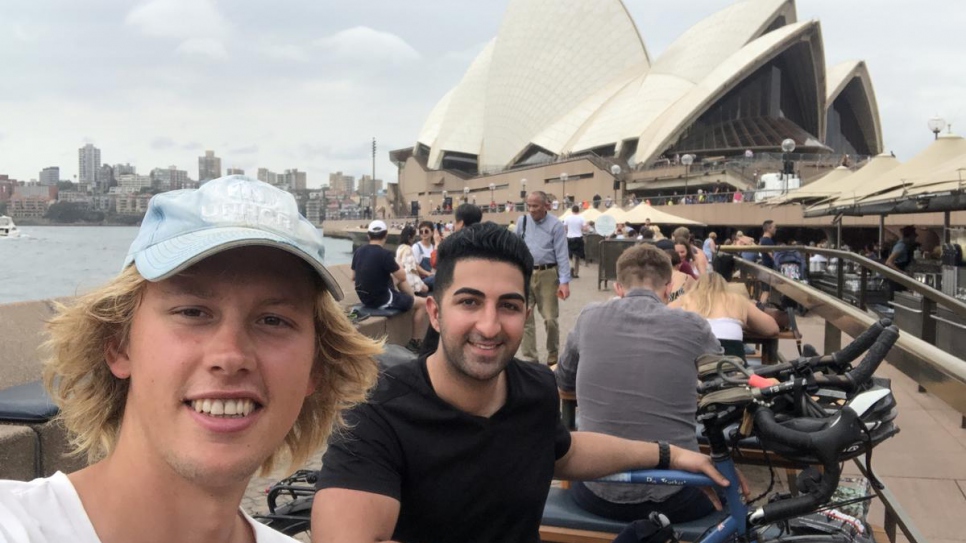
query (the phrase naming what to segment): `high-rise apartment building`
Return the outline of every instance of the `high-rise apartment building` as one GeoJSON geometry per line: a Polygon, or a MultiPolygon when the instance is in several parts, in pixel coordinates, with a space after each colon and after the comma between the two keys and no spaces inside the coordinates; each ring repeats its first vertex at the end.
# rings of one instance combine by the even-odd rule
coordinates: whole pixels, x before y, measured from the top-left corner
{"type": "Polygon", "coordinates": [[[167,168],[155,168],[150,175],[153,187],[164,191],[189,188],[189,182],[187,170],[179,170],[176,166],[172,165],[167,168]]]}
{"type": "Polygon", "coordinates": [[[257,171],[257,179],[260,181],[273,185],[273,186],[278,185],[278,174],[269,170],[266,168],[259,168],[257,171]]]}
{"type": "Polygon", "coordinates": [[[89,186],[95,186],[97,183],[97,172],[101,165],[101,151],[91,144],[87,144],[78,150],[79,157],[78,178],[78,182],[83,184],[85,183],[89,186]]]}
{"type": "Polygon", "coordinates": [[[221,159],[215,155],[214,151],[206,150],[205,155],[199,158],[199,182],[203,183],[209,180],[218,178],[222,176],[221,159]]]}
{"type": "Polygon", "coordinates": [[[366,196],[370,196],[381,191],[383,187],[383,181],[380,179],[374,179],[368,175],[363,175],[359,181],[358,190],[358,194],[366,196]]]}
{"type": "Polygon", "coordinates": [[[116,180],[113,166],[104,163],[97,171],[97,182],[96,186],[91,186],[91,188],[94,193],[103,194],[108,192],[111,186],[116,186],[116,180]]]}
{"type": "Polygon", "coordinates": [[[289,190],[306,190],[307,181],[306,172],[301,172],[297,169],[288,169],[279,177],[283,177],[278,184],[289,190]]]}
{"type": "Polygon", "coordinates": [[[329,174],[329,190],[337,194],[342,193],[349,194],[355,191],[355,180],[353,176],[345,175],[340,171],[329,174]]]}
{"type": "Polygon", "coordinates": [[[136,166],[135,166],[128,163],[124,164],[115,164],[113,172],[115,178],[122,175],[132,175],[136,174],[136,166]]]}
{"type": "Polygon", "coordinates": [[[55,186],[60,180],[60,172],[59,167],[46,167],[39,173],[39,181],[41,185],[50,186],[55,186]]]}

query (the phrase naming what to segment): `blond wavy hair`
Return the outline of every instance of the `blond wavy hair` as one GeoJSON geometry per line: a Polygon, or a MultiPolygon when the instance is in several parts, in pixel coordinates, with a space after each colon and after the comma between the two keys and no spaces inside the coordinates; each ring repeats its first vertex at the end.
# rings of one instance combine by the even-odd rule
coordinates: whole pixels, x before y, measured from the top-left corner
{"type": "MultiPolygon", "coordinates": [[[[49,339],[44,345],[49,355],[44,364],[44,384],[60,410],[59,418],[68,430],[75,455],[87,455],[88,462],[92,463],[110,454],[117,443],[130,381],[115,377],[105,361],[109,349],[123,349],[128,341],[133,317],[140,303],[147,282],[137,271],[135,266],[130,266],[108,284],[67,304],[58,304],[58,313],[48,324],[49,339]]],[[[289,459],[289,469],[305,464],[310,456],[323,447],[331,433],[344,426],[343,411],[365,400],[378,375],[377,365],[373,357],[382,351],[382,343],[364,336],[354,328],[330,293],[319,285],[315,302],[316,354],[311,374],[318,387],[305,400],[297,419],[281,445],[261,466],[261,474],[269,474],[283,457],[289,459]]]]}
{"type": "Polygon", "coordinates": [[[743,322],[747,319],[747,310],[748,296],[730,286],[728,282],[719,274],[709,270],[709,272],[701,275],[694,286],[680,298],[681,308],[698,314],[705,318],[713,318],[725,316],[733,317],[743,322]]]}

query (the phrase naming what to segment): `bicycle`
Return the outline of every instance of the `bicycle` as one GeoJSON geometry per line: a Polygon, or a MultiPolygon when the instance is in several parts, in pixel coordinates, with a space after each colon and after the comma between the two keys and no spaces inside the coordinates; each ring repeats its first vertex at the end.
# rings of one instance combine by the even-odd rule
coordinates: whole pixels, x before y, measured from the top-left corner
{"type": "MultiPolygon", "coordinates": [[[[817,517],[801,516],[827,510],[846,503],[828,503],[838,484],[841,472],[840,463],[863,454],[870,455],[872,448],[899,432],[893,421],[896,415],[896,405],[887,381],[874,378],[873,374],[899,336],[898,329],[884,319],[858,337],[846,348],[832,355],[803,357],[785,364],[751,370],[734,357],[708,357],[704,363],[714,362],[716,373],[704,372],[698,418],[705,428],[715,466],[731,483],[724,490],[727,512],[723,519],[695,540],[699,543],[720,543],[730,539],[761,543],[775,541],[803,543],[871,541],[871,530],[862,520],[837,512],[826,514],[827,522],[817,517]],[[733,459],[733,451],[743,430],[744,434],[757,436],[763,447],[802,464],[821,464],[823,472],[810,467],[801,472],[797,480],[800,496],[781,496],[751,511],[739,496],[739,480],[733,459]],[[849,364],[868,347],[868,352],[859,365],[852,369],[849,364]],[[741,423],[738,436],[728,439],[727,432],[736,423],[741,423]],[[831,370],[832,374],[816,373],[817,369],[831,370]],[[784,380],[770,381],[771,376],[782,376],[784,380]]],[[[606,482],[713,487],[712,481],[704,475],[670,470],[639,470],[610,476],[600,480],[606,482]]],[[[657,529],[666,528],[669,524],[652,516],[657,529]]]]}
{"type": "Polygon", "coordinates": [[[252,516],[257,520],[282,533],[293,537],[302,534],[311,536],[311,512],[315,491],[315,484],[318,472],[314,470],[303,470],[298,471],[274,484],[267,491],[268,514],[252,516]]]}

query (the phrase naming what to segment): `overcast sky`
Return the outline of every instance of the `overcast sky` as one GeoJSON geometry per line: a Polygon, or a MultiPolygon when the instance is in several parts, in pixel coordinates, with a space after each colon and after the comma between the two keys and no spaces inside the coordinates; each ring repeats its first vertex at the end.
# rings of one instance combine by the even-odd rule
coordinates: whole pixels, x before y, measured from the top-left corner
{"type": "MultiPolygon", "coordinates": [[[[253,176],[257,167],[307,170],[310,187],[322,185],[336,169],[357,176],[371,171],[371,138],[378,138],[376,177],[396,181],[395,167],[388,161],[387,150],[411,146],[434,103],[457,82],[483,45],[496,34],[508,0],[223,0],[32,0],[28,2],[4,1],[0,7],[0,172],[22,180],[35,179],[44,166],[60,166],[62,180],[77,174],[77,149],[88,142],[100,147],[104,163],[134,163],[140,173],[175,164],[197,178],[197,157],[206,149],[214,149],[225,167],[241,167],[253,176]]],[[[966,43],[966,3],[961,0],[798,0],[799,19],[821,19],[828,66],[850,59],[866,59],[874,81],[887,149],[906,161],[932,141],[925,122],[936,113],[950,121],[958,133],[966,121],[966,70],[962,69],[966,43]]],[[[732,0],[625,0],[653,59],[677,36],[701,19],[730,4],[732,0]]]]}

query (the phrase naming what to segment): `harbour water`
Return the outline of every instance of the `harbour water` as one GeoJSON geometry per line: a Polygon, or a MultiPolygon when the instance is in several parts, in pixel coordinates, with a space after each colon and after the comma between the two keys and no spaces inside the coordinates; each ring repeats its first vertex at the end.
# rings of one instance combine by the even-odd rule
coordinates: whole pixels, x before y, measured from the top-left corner
{"type": "MultiPolygon", "coordinates": [[[[13,239],[0,238],[0,304],[6,303],[76,295],[99,285],[117,274],[129,247],[137,233],[137,227],[84,227],[64,226],[32,227],[20,227],[22,237],[13,239]]],[[[325,238],[326,265],[344,264],[351,261],[351,240],[325,238]]]]}

